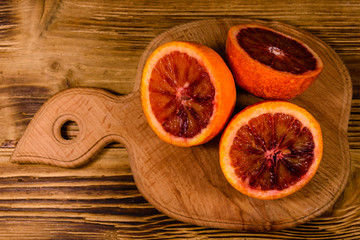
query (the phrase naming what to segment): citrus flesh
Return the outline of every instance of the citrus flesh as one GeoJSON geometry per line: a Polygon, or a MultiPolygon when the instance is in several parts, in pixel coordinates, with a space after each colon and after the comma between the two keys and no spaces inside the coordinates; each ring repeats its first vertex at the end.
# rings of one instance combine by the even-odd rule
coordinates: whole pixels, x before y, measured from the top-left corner
{"type": "Polygon", "coordinates": [[[266,99],[279,99],[284,100],[293,98],[304,92],[315,80],[322,71],[323,64],[319,56],[308,46],[299,40],[267,27],[257,24],[247,24],[234,26],[229,30],[226,45],[226,52],[229,64],[237,84],[254,95],[266,99]]]}
{"type": "Polygon", "coordinates": [[[233,118],[225,130],[220,143],[220,161],[222,169],[227,180],[238,190],[249,196],[261,199],[272,199],[281,198],[297,191],[305,185],[315,174],[322,157],[322,150],[323,146],[320,126],[316,120],[306,110],[288,102],[282,101],[268,101],[249,106],[233,118]]]}
{"type": "Polygon", "coordinates": [[[295,40],[270,30],[257,27],[248,27],[240,30],[236,36],[239,44],[252,58],[274,69],[295,74],[301,74],[308,71],[315,70],[316,66],[316,60],[306,47],[295,40]]]}
{"type": "Polygon", "coordinates": [[[163,140],[171,144],[179,146],[189,146],[198,145],[207,142],[219,133],[224,126],[232,112],[235,104],[236,96],[235,84],[231,73],[222,58],[214,51],[206,46],[194,43],[182,42],[170,42],[162,45],[152,53],[148,59],[143,72],[141,92],[143,109],[149,123],[155,133],[163,140]]]}
{"type": "Polygon", "coordinates": [[[209,75],[205,68],[199,64],[196,59],[178,51],[174,51],[166,55],[160,59],[153,70],[151,77],[151,82],[149,83],[150,99],[150,103],[157,120],[162,123],[163,128],[168,132],[175,136],[189,138],[193,137],[201,132],[201,130],[207,126],[214,111],[214,107],[213,103],[215,95],[215,89],[211,82],[209,75]]]}

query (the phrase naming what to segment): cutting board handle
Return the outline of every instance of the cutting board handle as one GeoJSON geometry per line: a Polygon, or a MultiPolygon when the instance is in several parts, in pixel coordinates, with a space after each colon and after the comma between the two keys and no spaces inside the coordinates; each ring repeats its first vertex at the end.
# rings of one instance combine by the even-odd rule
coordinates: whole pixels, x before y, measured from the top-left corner
{"type": "Polygon", "coordinates": [[[92,88],[71,88],[63,91],[55,95],[46,102],[37,113],[27,128],[23,136],[20,140],[10,160],[17,163],[44,163],[57,166],[66,167],[76,167],[84,165],[98,152],[106,145],[112,142],[124,142],[126,145],[126,138],[132,135],[128,134],[130,129],[134,129],[127,115],[132,114],[141,114],[139,106],[133,106],[140,104],[139,97],[135,97],[136,93],[126,96],[116,96],[104,90],[92,88]],[[75,122],[78,126],[79,130],[77,136],[72,139],[67,139],[61,132],[62,127],[69,121],[75,122]]]}

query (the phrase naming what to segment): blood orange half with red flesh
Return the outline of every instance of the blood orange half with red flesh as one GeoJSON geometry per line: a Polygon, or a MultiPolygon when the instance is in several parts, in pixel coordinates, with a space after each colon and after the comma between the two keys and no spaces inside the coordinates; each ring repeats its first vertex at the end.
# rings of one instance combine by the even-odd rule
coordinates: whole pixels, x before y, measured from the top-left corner
{"type": "Polygon", "coordinates": [[[163,140],[171,144],[179,146],[192,146],[201,144],[207,142],[220,132],[229,118],[234,108],[236,97],[235,83],[231,73],[224,61],[215,51],[206,46],[194,43],[174,41],[162,45],[153,52],[148,59],[144,68],[143,73],[141,90],[142,104],[145,115],[153,131],[163,140]]]}
{"type": "Polygon", "coordinates": [[[310,181],[315,174],[322,158],[323,145],[320,125],[311,114],[304,109],[294,104],[284,101],[266,101],[248,107],[235,116],[226,128],[221,139],[220,146],[220,161],[222,170],[226,178],[232,186],[241,192],[249,196],[261,199],[274,199],[284,197],[297,191],[310,181]]]}
{"type": "Polygon", "coordinates": [[[280,99],[284,100],[293,98],[304,92],[315,80],[321,72],[323,67],[322,59],[307,45],[303,42],[290,36],[270,28],[257,24],[234,25],[228,32],[226,47],[226,52],[229,64],[237,84],[254,95],[266,99],[280,99]]]}

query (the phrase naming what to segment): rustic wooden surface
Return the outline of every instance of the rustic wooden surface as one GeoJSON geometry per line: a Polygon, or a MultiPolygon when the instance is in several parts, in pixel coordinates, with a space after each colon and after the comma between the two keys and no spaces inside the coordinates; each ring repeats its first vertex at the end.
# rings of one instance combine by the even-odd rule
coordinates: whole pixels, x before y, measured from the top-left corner
{"type": "MultiPolygon", "coordinates": [[[[0,65],[1,82],[0,137],[2,144],[0,159],[1,170],[0,213],[0,237],[4,239],[125,239],[222,238],[266,239],[271,238],[294,239],[359,239],[360,204],[358,185],[360,181],[359,169],[360,159],[360,73],[358,69],[360,61],[360,4],[356,1],[300,1],[296,2],[278,1],[225,1],[166,1],[107,1],[24,1],[0,1],[0,51],[2,58],[0,65]],[[349,71],[353,82],[353,98],[348,133],[352,165],[349,180],[344,192],[333,208],[321,216],[299,227],[276,232],[258,233],[214,229],[181,223],[168,217],[154,209],[141,195],[135,185],[129,165],[128,154],[121,144],[111,144],[85,167],[71,170],[41,165],[14,165],[8,161],[15,144],[38,109],[50,96],[66,88],[80,86],[100,87],[119,94],[129,94],[132,90],[139,58],[149,42],[160,33],[176,25],[195,20],[224,17],[240,17],[281,21],[299,27],[312,33],[331,46],[341,57],[349,71]]],[[[77,135],[77,127],[70,125],[70,135],[77,135]]]]}
{"type": "MultiPolygon", "coordinates": [[[[157,209],[169,216],[181,221],[208,227],[254,231],[279,230],[296,226],[322,214],[332,206],[343,191],[350,171],[350,159],[347,138],[347,129],[351,105],[352,87],[348,72],[336,53],[327,45],[309,33],[276,21],[256,21],[297,38],[309,45],[320,57],[324,65],[324,69],[313,85],[306,92],[290,101],[308,110],[319,122],[322,128],[324,147],[323,160],[314,178],[306,187],[286,198],[269,201],[257,200],[240,193],[228,184],[221,171],[219,163],[219,137],[203,145],[190,148],[181,148],[165,143],[156,136],[150,128],[141,109],[140,91],[139,87],[145,61],[154,50],[163,43],[176,40],[191,41],[207,45],[223,55],[227,34],[231,26],[255,22],[251,19],[229,18],[196,21],[174,27],[153,39],[141,56],[135,81],[135,88],[133,93],[123,96],[117,96],[98,88],[71,88],[60,92],[43,104],[29,125],[18,143],[10,160],[19,163],[43,163],[69,168],[83,166],[96,153],[109,143],[114,142],[122,143],[126,148],[136,185],[142,195],[157,209]],[[76,138],[67,139],[62,136],[61,127],[68,121],[75,121],[79,128],[76,138]],[[329,101],[332,106],[332,111],[328,111],[329,101]]],[[[236,112],[261,100],[239,89],[237,96],[236,112]]]]}

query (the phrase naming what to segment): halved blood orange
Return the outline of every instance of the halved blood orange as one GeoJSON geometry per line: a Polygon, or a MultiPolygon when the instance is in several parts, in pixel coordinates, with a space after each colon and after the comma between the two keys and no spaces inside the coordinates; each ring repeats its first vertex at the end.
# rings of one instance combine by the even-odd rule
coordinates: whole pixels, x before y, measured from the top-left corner
{"type": "Polygon", "coordinates": [[[198,145],[207,142],[220,132],[228,120],[234,108],[236,97],[235,83],[230,70],[220,56],[215,51],[208,47],[195,43],[188,42],[174,41],[162,45],[155,50],[147,60],[143,72],[141,89],[142,107],[149,124],[154,132],[164,141],[177,146],[189,146],[198,145]]]}
{"type": "Polygon", "coordinates": [[[231,27],[228,33],[226,45],[226,52],[230,68],[238,85],[254,95],[266,99],[280,99],[284,100],[293,98],[302,93],[310,86],[321,72],[323,67],[323,64],[319,56],[308,46],[299,40],[280,32],[258,24],[246,24],[231,27]]]}
{"type": "Polygon", "coordinates": [[[322,135],[319,123],[316,120],[308,111],[292,103],[285,101],[266,101],[249,106],[239,113],[230,121],[223,134],[220,143],[220,160],[221,168],[226,178],[231,185],[239,191],[251,197],[262,199],[275,199],[284,197],[295,192],[304,186],[315,174],[321,161],[323,148],[322,135]]]}

